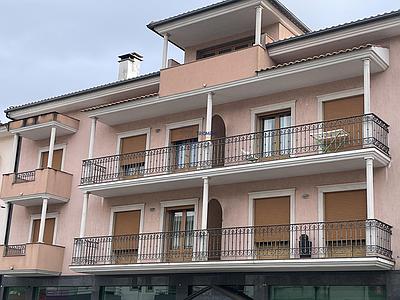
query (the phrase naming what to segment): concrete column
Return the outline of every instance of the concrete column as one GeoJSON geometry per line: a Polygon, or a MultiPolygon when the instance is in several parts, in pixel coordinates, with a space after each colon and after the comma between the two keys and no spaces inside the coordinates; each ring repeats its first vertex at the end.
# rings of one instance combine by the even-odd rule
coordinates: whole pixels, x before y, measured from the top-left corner
{"type": "Polygon", "coordinates": [[[370,59],[365,59],[363,60],[364,74],[363,73],[364,81],[364,113],[367,114],[371,113],[370,103],[371,91],[371,76],[370,63],[370,59]]]}
{"type": "Polygon", "coordinates": [[[213,107],[213,95],[214,95],[211,91],[207,96],[207,107],[206,126],[206,139],[207,141],[211,140],[212,136],[212,125],[213,107]]]}
{"type": "Polygon", "coordinates": [[[256,15],[255,34],[255,45],[263,45],[261,44],[262,26],[262,15],[263,7],[261,6],[257,6],[256,9],[256,15]]]}
{"type": "Polygon", "coordinates": [[[208,177],[204,177],[203,180],[203,189],[202,208],[202,216],[201,229],[203,230],[207,229],[208,212],[209,192],[209,179],[208,177]]]}
{"type": "Polygon", "coordinates": [[[374,207],[374,188],[373,167],[373,160],[375,160],[371,157],[367,157],[366,159],[365,157],[366,165],[366,173],[367,193],[367,219],[373,219],[375,218],[374,207]]]}
{"type": "Polygon", "coordinates": [[[89,143],[88,159],[92,159],[93,158],[95,139],[96,134],[97,118],[95,117],[94,116],[91,120],[90,138],[89,143]]]}
{"type": "Polygon", "coordinates": [[[45,224],[47,212],[48,200],[47,198],[43,198],[41,215],[40,224],[39,230],[38,243],[44,243],[44,240],[45,224]]]}
{"type": "Polygon", "coordinates": [[[88,207],[89,193],[85,191],[83,199],[83,203],[81,219],[80,232],[79,237],[82,238],[85,236],[86,227],[87,213],[88,207]]]}
{"type": "Polygon", "coordinates": [[[168,59],[168,53],[169,39],[169,35],[170,34],[166,33],[163,38],[164,38],[163,48],[162,63],[162,69],[165,69],[167,67],[168,59]]]}
{"type": "Polygon", "coordinates": [[[56,135],[56,128],[52,126],[50,140],[49,150],[47,166],[49,168],[53,167],[52,166],[54,150],[56,135]]]}
{"type": "Polygon", "coordinates": [[[9,169],[9,173],[15,173],[13,172],[17,170],[14,170],[15,166],[17,160],[18,150],[19,134],[15,134],[13,140],[12,156],[10,162],[9,169]]]}

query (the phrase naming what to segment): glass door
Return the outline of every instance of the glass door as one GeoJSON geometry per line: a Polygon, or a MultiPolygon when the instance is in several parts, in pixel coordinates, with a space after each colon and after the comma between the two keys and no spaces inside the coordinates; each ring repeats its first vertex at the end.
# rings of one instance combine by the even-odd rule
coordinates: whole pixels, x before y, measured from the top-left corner
{"type": "Polygon", "coordinates": [[[166,237],[167,253],[167,260],[179,262],[180,261],[190,261],[192,257],[192,251],[194,239],[193,235],[194,225],[194,208],[190,208],[174,209],[167,211],[168,215],[167,230],[165,237],[166,237]]]}
{"type": "Polygon", "coordinates": [[[292,139],[290,130],[284,130],[291,126],[291,116],[290,112],[283,112],[270,115],[263,116],[261,119],[261,126],[263,134],[262,137],[262,151],[263,157],[269,157],[286,155],[290,155],[291,151],[291,141],[292,139]]]}

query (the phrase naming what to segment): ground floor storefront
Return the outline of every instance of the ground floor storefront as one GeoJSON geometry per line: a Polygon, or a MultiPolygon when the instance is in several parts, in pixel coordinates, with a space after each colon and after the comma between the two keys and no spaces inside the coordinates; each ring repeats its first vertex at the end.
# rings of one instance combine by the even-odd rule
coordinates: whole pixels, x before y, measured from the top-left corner
{"type": "Polygon", "coordinates": [[[212,299],[239,299],[296,300],[335,300],[339,299],[354,300],[395,300],[400,299],[400,272],[394,271],[369,272],[287,272],[259,273],[177,274],[105,276],[86,276],[34,277],[27,278],[19,277],[3,277],[2,280],[0,300],[98,300],[160,300],[191,299],[195,300],[212,299]]]}

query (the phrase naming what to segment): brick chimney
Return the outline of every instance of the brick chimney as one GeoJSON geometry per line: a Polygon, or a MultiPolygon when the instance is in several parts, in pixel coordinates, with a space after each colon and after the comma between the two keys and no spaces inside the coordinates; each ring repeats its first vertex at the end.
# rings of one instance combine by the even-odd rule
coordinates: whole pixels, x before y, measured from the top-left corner
{"type": "Polygon", "coordinates": [[[140,65],[143,60],[143,56],[135,52],[126,54],[119,56],[119,67],[118,80],[123,80],[133,78],[139,76],[140,70],[140,65]]]}

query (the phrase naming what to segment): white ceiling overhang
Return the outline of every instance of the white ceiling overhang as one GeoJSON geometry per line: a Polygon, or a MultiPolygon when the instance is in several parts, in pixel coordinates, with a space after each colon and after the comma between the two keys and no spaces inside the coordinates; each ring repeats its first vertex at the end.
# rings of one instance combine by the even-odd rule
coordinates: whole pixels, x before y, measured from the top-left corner
{"type": "Polygon", "coordinates": [[[381,47],[367,47],[362,49],[341,54],[328,56],[260,72],[256,76],[249,78],[174,95],[162,97],[155,97],[121,104],[95,110],[88,113],[89,117],[96,117],[102,122],[111,126],[149,118],[197,109],[206,107],[208,92],[214,92],[213,104],[215,105],[264,96],[286,91],[308,87],[330,82],[363,76],[363,59],[371,59],[371,73],[384,72],[389,66],[389,50],[381,47]]]}

